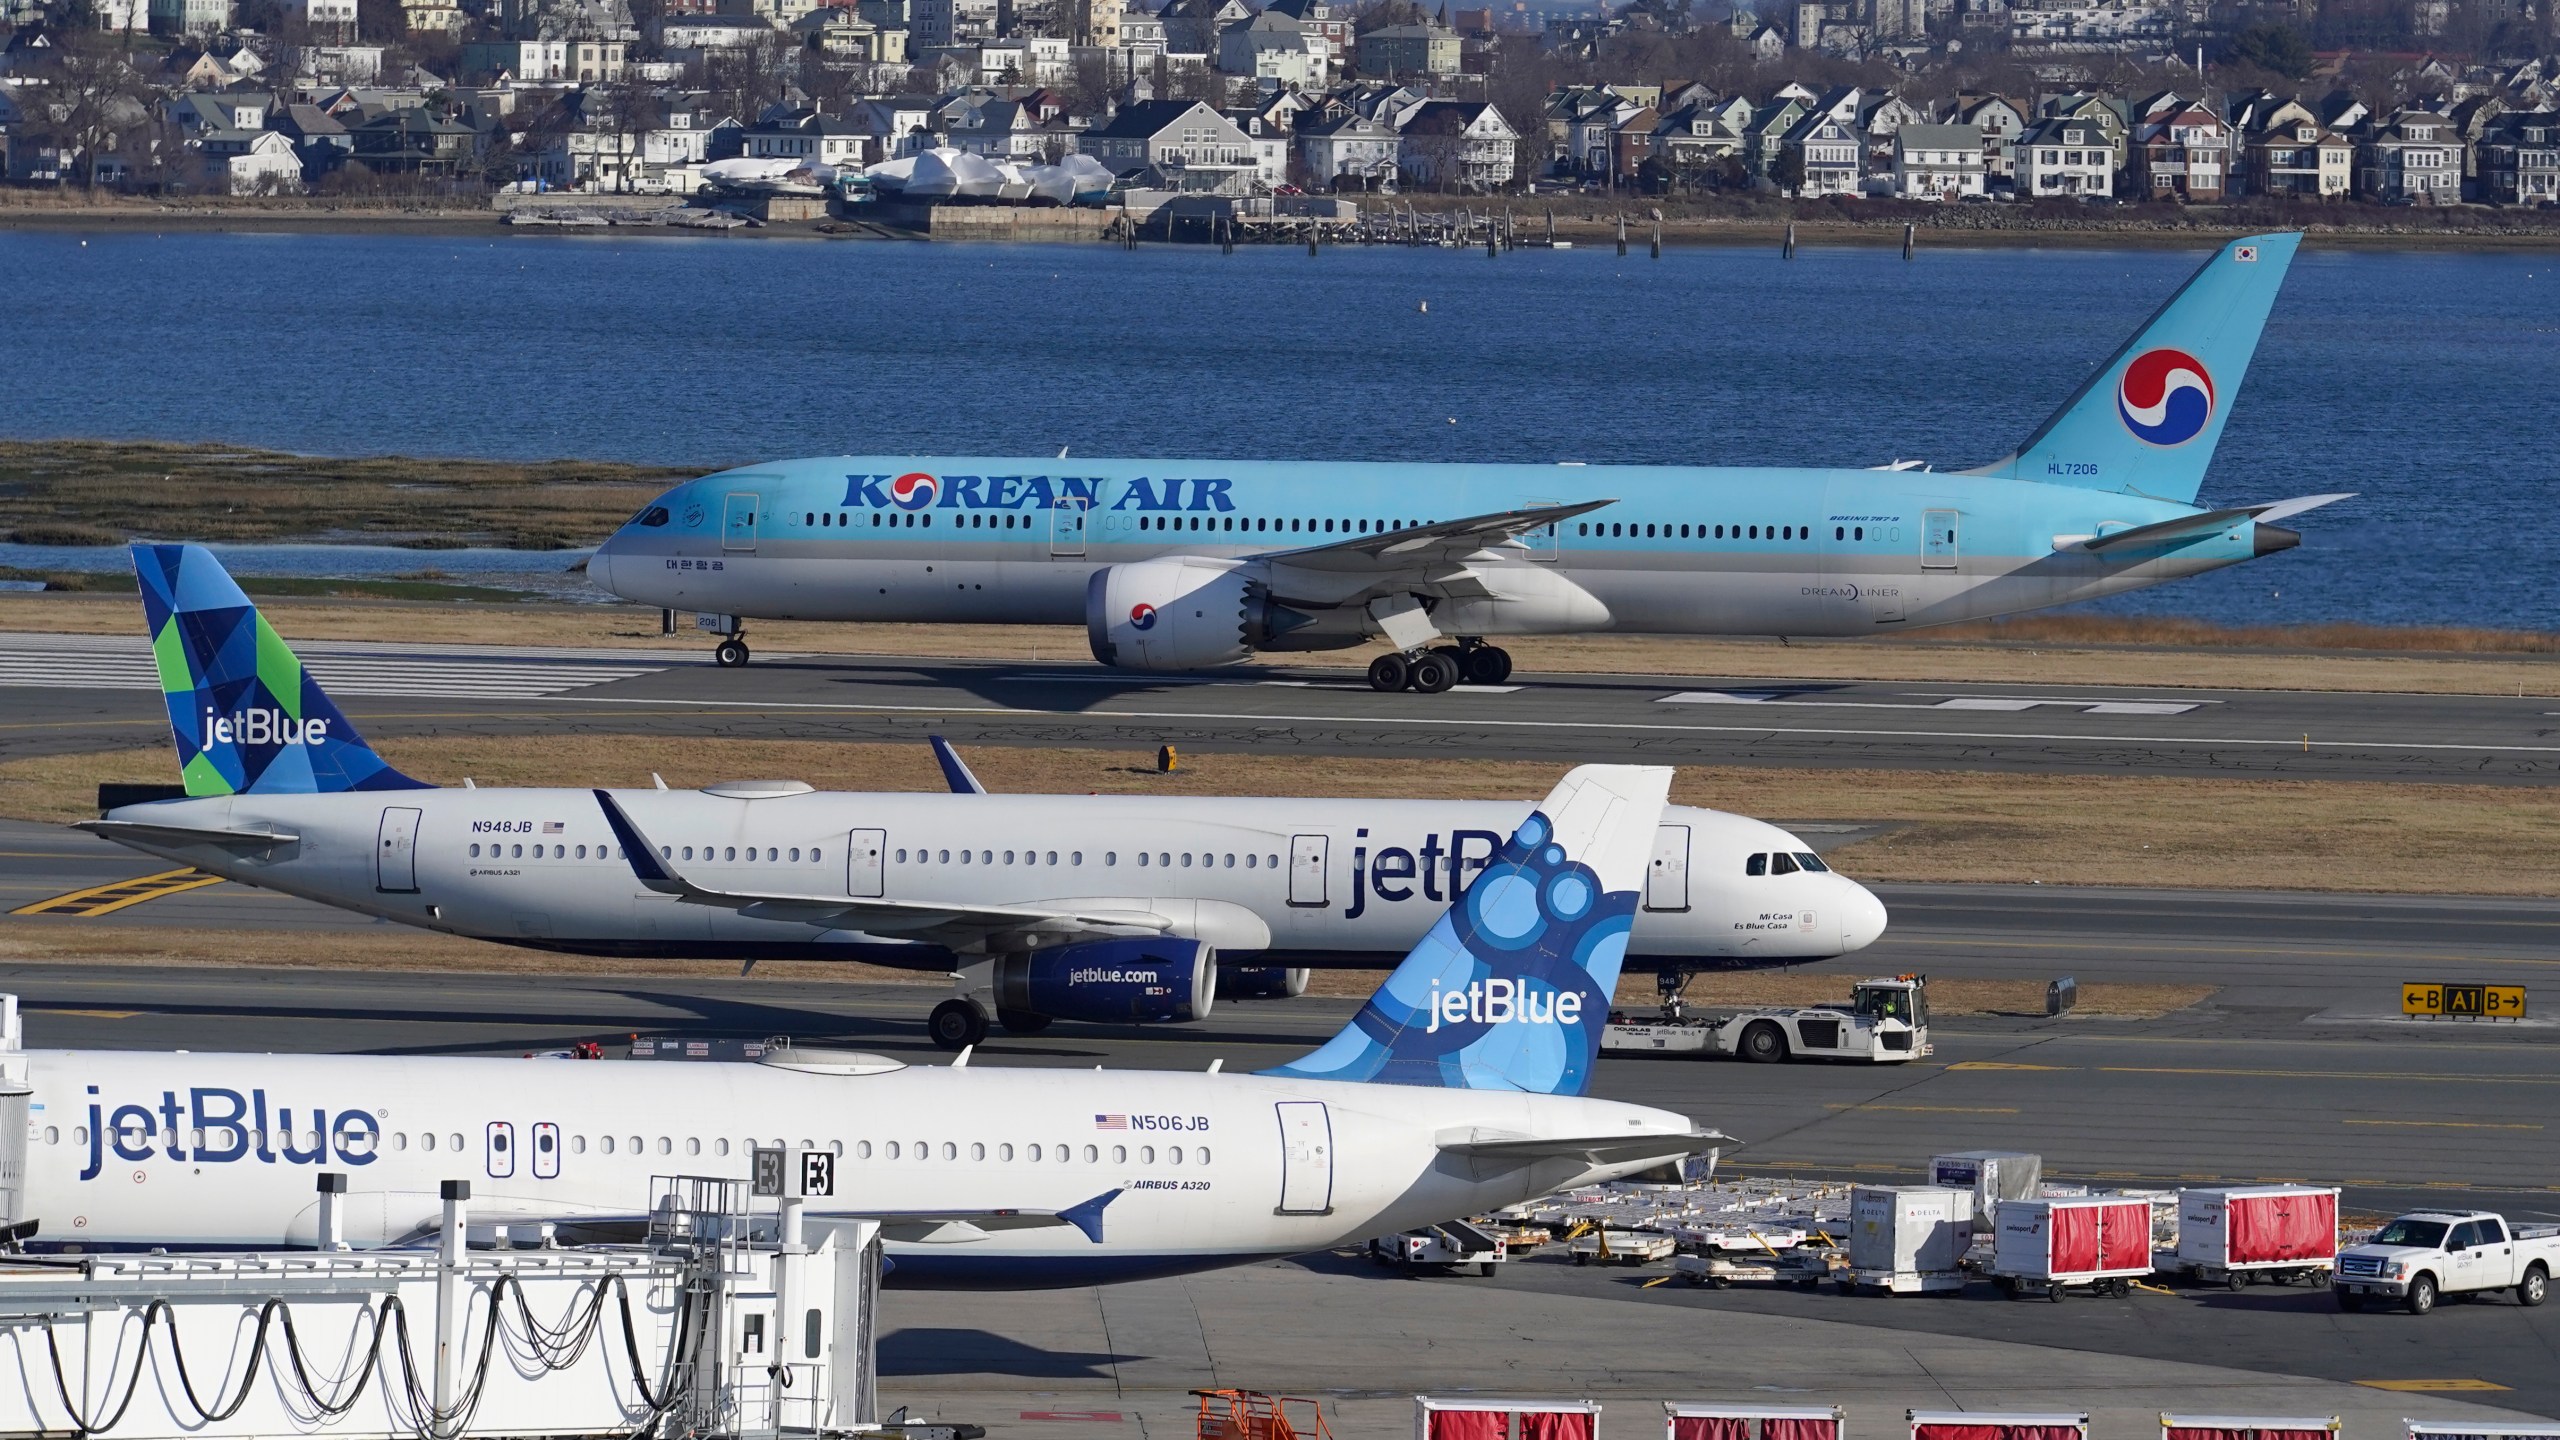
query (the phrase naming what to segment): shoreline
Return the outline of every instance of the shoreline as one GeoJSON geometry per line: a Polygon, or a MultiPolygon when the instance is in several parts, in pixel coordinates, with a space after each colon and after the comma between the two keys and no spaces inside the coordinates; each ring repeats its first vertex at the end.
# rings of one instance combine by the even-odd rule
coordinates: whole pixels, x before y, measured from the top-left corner
{"type": "MultiPolygon", "coordinates": [[[[1665,248],[1733,248],[1781,244],[1791,224],[1801,247],[1898,247],[1906,223],[1917,224],[1916,249],[2113,248],[2202,248],[2268,230],[2298,229],[2312,248],[2504,251],[2560,249],[2560,225],[2497,229],[2329,226],[2312,217],[2269,217],[2266,222],[2151,224],[2129,221],[2062,223],[2027,215],[1960,213],[1997,224],[1933,224],[1933,212],[1916,217],[1901,212],[1853,222],[1819,217],[1665,217],[1662,225],[1665,248]]],[[[993,239],[919,233],[895,236],[827,229],[844,221],[779,222],[720,233],[649,225],[573,230],[508,225],[498,210],[325,209],[287,204],[179,209],[109,203],[41,206],[0,202],[0,231],[95,233],[287,233],[600,239],[655,238],[1038,244],[1110,243],[1024,233],[993,239]]],[[[1615,244],[1617,217],[1579,206],[1580,214],[1557,219],[1556,234],[1581,250],[1615,244]]],[[[1625,211],[1631,252],[1650,243],[1653,203],[1636,196],[1625,211]]],[[[1543,211],[1532,211],[1521,231],[1544,239],[1543,211]]],[[[1401,200],[1457,201],[1459,197],[1405,197],[1401,200]]],[[[1452,203],[1424,208],[1444,212],[1465,207],[1452,203]]]]}

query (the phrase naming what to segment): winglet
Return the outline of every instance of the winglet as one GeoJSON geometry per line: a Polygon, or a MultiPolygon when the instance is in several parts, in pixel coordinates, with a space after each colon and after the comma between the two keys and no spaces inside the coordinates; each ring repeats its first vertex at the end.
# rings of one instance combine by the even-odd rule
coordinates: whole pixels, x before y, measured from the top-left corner
{"type": "Polygon", "coordinates": [[[927,737],[950,791],[956,794],[984,794],[989,793],[947,740],[938,735],[927,737]]]}
{"type": "Polygon", "coordinates": [[[1103,1243],[1103,1213],[1107,1206],[1125,1192],[1123,1187],[1110,1190],[1078,1204],[1057,1212],[1059,1219],[1074,1226],[1092,1242],[1098,1244],[1103,1243]]]}
{"type": "Polygon", "coordinates": [[[596,789],[591,792],[597,800],[606,820],[637,879],[651,890],[661,893],[682,893],[688,886],[662,863],[657,851],[605,790],[596,789]]]}

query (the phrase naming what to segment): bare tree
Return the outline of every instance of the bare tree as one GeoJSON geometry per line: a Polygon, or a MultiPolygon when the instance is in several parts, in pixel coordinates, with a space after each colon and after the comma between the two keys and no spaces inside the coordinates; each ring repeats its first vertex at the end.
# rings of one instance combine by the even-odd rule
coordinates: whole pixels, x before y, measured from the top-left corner
{"type": "Polygon", "coordinates": [[[638,80],[626,78],[622,81],[588,87],[587,119],[592,130],[612,135],[619,164],[619,188],[628,192],[640,175],[645,138],[659,124],[659,100],[652,87],[638,80]]]}
{"type": "Polygon", "coordinates": [[[150,123],[153,94],[149,81],[104,34],[93,29],[63,32],[39,70],[45,83],[41,91],[21,98],[26,136],[57,151],[67,163],[65,178],[75,173],[84,189],[95,190],[100,160],[117,151],[123,136],[140,133],[150,123]]]}
{"type": "Polygon", "coordinates": [[[720,50],[706,61],[706,80],[719,106],[745,124],[755,124],[767,107],[780,103],[796,76],[798,54],[787,38],[777,33],[771,36],[760,36],[748,45],[720,50]]]}

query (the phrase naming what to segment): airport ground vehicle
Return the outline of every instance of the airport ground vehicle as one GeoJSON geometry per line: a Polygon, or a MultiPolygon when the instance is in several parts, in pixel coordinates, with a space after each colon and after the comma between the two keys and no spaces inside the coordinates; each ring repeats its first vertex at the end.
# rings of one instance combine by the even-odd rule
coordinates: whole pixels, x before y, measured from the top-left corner
{"type": "Polygon", "coordinates": [[[2327,1283],[2337,1252],[2337,1211],[2340,1192],[2334,1187],[2274,1185],[2266,1186],[2184,1190],[2180,1192],[2178,1234],[2174,1262],[2161,1265],[2194,1280],[2238,1290],[2261,1279],[2276,1284],[2327,1283]]]}
{"type": "Polygon", "coordinates": [[[2396,1299],[2412,1314],[2427,1314],[2442,1297],[2512,1290],[2521,1306],[2538,1306],[2547,1300],[2553,1271],[2560,1270],[2560,1226],[2515,1227],[2498,1214],[2482,1211],[2419,1211],[2396,1217],[2366,1242],[2340,1251],[2332,1287],[2341,1310],[2360,1310],[2369,1300],[2396,1299]]]}
{"type": "Polygon", "coordinates": [[[1432,1271],[1490,1277],[1510,1257],[1504,1238],[1460,1219],[1369,1239],[1366,1249],[1373,1263],[1386,1267],[1401,1267],[1409,1272],[1432,1271]]]}
{"type": "Polygon", "coordinates": [[[2099,1295],[2127,1295],[2134,1280],[2152,1273],[2152,1209],[2148,1198],[2103,1195],[2002,1200],[1994,1208],[1994,1242],[1989,1270],[1996,1284],[2010,1299],[2043,1298],[2057,1303],[2074,1288],[2099,1295]]]}
{"type": "Polygon", "coordinates": [[[1695,1015],[1681,1014],[1676,999],[1666,1004],[1664,1014],[1650,1020],[1614,1012],[1603,1035],[1603,1050],[1621,1053],[1658,1053],[1703,1056],[1733,1056],[1763,1064],[1794,1058],[1855,1060],[1873,1063],[1897,1063],[1930,1055],[1925,976],[1906,975],[1858,982],[1847,1004],[1710,1010],[1695,1015]]]}
{"type": "Polygon", "coordinates": [[[1612,1263],[1626,1265],[1644,1265],[1671,1258],[1679,1248],[1677,1239],[1657,1232],[1595,1228],[1569,1240],[1567,1248],[1574,1264],[1612,1263]]]}

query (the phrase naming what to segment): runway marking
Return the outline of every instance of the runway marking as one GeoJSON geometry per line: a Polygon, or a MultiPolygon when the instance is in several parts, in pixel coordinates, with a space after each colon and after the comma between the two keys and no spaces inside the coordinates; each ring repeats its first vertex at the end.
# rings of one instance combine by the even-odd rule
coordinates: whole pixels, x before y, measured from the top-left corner
{"type": "MultiPolygon", "coordinates": [[[[2173,747],[2220,746],[2298,749],[2301,736],[2258,738],[2097,733],[2082,734],[1819,727],[1686,725],[1652,722],[1556,721],[1476,717],[1450,718],[1368,715],[1188,711],[1041,710],[1018,707],[829,702],[771,702],[573,695],[567,703],[886,715],[912,714],[1017,717],[1062,720],[1115,720],[1401,726],[1444,729],[1468,728],[1713,735],[1808,736],[1861,739],[2027,741],[2163,745],[2173,747]]],[[[2560,745],[2476,744],[2370,739],[2319,741],[2318,749],[2373,748],[2491,754],[2560,754],[2560,745]]]]}
{"type": "Polygon", "coordinates": [[[2095,1068],[2098,1073],[2120,1073],[2214,1077],[2378,1080],[2515,1085],[2560,1085],[2560,1076],[2464,1075],[2416,1072],[2353,1072],[2151,1067],[2100,1066],[2095,1068]]]}
{"type": "MultiPolygon", "coordinates": [[[[1897,938],[1897,943],[1989,949],[2068,950],[2151,954],[2166,949],[2177,956],[2237,955],[2294,958],[2367,958],[2384,955],[2399,961],[2442,961],[2484,965],[2533,966],[2560,966],[2560,960],[2478,956],[2468,952],[2428,952],[2379,947],[2371,949],[2349,949],[2178,944],[2171,942],[2010,941],[1910,936],[1897,938]]],[[[2504,922],[2540,928],[2540,922],[2504,922]]]]}
{"type": "Polygon", "coordinates": [[[158,898],[224,883],[224,876],[209,875],[188,867],[69,892],[17,908],[8,913],[18,916],[50,915],[95,918],[158,898]]]}
{"type": "Polygon", "coordinates": [[[1835,1103],[1826,1104],[1826,1109],[1838,1111],[1865,1110],[1922,1113],[1973,1114],[1996,1114],[2013,1115],[2021,1113],[2017,1107],[1976,1107],[1878,1104],[1874,1103],[1835,1103]]]}
{"type": "MultiPolygon", "coordinates": [[[[2360,1386],[2388,1391],[2413,1393],[2462,1392],[2506,1392],[2513,1388],[2476,1378],[2450,1378],[2442,1379],[2365,1380],[2354,1382],[2360,1386]]],[[[2495,1429],[2491,1425],[2483,1429],[2495,1429]]]]}
{"type": "Polygon", "coordinates": [[[28,1010],[33,1013],[107,1019],[122,1019],[131,1018],[144,1012],[131,1010],[86,1009],[45,1006],[28,1006],[28,1010]]]}
{"type": "Polygon", "coordinates": [[[2068,708],[2095,715],[2180,715],[2200,708],[2204,702],[2176,701],[2117,701],[2075,698],[1958,695],[1945,697],[1925,706],[1892,701],[1863,701],[1790,698],[1803,692],[1772,690],[1701,690],[1677,692],[1659,697],[1655,703],[1711,705],[1725,704],[1784,707],[2023,713],[2044,707],[2068,708]]]}
{"type": "MultiPolygon", "coordinates": [[[[330,690],[344,695],[481,699],[540,699],[591,686],[653,674],[682,662],[631,663],[631,657],[611,651],[552,651],[502,647],[427,646],[350,642],[310,642],[297,647],[309,672],[330,690]]],[[[161,685],[151,647],[145,638],[124,636],[54,637],[0,636],[0,686],[159,691],[161,685]]]]}
{"type": "Polygon", "coordinates": [[[2070,1069],[2075,1067],[2006,1062],[1982,1061],[1954,1062],[1944,1068],[1953,1071],[2056,1071],[2070,1069]]]}
{"type": "Polygon", "coordinates": [[[2379,1127],[2478,1129],[2539,1131],[2546,1127],[2536,1123],[2453,1122],[2429,1121],[2346,1119],[2340,1122],[2345,1125],[2379,1127]]]}

